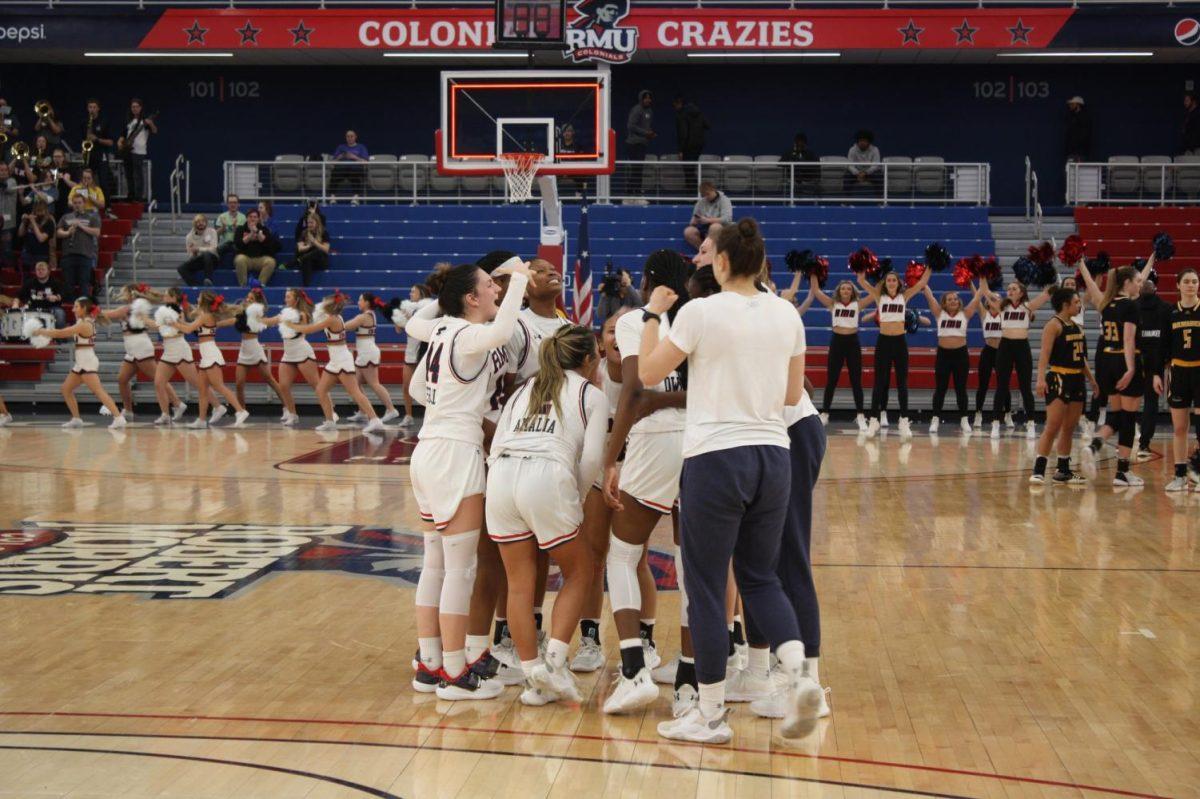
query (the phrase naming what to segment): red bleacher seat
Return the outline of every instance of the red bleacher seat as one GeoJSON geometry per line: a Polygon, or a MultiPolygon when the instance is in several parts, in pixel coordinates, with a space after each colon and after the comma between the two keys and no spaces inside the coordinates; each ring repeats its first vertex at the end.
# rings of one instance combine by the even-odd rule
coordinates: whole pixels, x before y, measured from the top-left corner
{"type": "Polygon", "coordinates": [[[144,207],[141,203],[121,202],[113,202],[110,207],[114,214],[119,218],[134,221],[140,220],[144,211],[144,207]]]}

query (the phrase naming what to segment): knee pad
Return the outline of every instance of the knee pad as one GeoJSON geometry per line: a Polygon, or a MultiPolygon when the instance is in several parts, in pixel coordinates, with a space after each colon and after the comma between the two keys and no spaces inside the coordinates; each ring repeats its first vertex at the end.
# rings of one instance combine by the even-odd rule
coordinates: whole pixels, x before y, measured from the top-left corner
{"type": "Polygon", "coordinates": [[[436,533],[424,533],[424,551],[422,567],[417,586],[415,604],[419,607],[438,607],[445,574],[444,567],[444,560],[440,536],[436,533]]]}
{"type": "Polygon", "coordinates": [[[442,613],[457,615],[467,615],[474,583],[477,563],[477,548],[480,535],[479,529],[467,532],[442,537],[442,546],[445,565],[445,575],[441,592],[439,606],[442,613]]]}
{"type": "Polygon", "coordinates": [[[641,598],[637,578],[637,568],[643,549],[640,545],[626,543],[610,533],[610,544],[606,563],[611,607],[614,611],[625,610],[640,610],[641,598]]]}
{"type": "Polygon", "coordinates": [[[680,596],[680,626],[685,628],[689,626],[688,619],[688,598],[684,578],[684,568],[681,547],[675,546],[675,568],[680,596]]]}
{"type": "Polygon", "coordinates": [[[1122,411],[1118,431],[1118,442],[1121,446],[1128,447],[1132,447],[1135,439],[1136,413],[1129,411],[1122,411]]]}

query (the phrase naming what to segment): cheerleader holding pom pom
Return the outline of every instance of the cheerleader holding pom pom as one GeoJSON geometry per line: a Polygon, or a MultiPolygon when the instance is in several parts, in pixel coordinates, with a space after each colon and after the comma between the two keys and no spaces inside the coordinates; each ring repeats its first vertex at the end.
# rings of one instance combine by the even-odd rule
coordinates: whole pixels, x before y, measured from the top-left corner
{"type": "MultiPolygon", "coordinates": [[[[400,414],[396,409],[389,393],[379,380],[378,370],[381,364],[382,355],[376,341],[377,311],[385,310],[388,305],[372,293],[367,292],[360,295],[357,302],[358,315],[345,322],[345,330],[355,331],[355,363],[359,387],[368,386],[385,406],[385,413],[381,418],[383,424],[398,418],[400,414]]],[[[367,417],[361,411],[352,416],[353,421],[366,421],[367,417]]]]}
{"type": "MultiPolygon", "coordinates": [[[[73,339],[75,345],[74,362],[70,372],[62,385],[61,392],[72,417],[70,421],[63,424],[64,430],[83,427],[75,392],[81,384],[85,385],[114,417],[108,429],[123,429],[127,423],[117,406],[101,384],[99,376],[99,361],[94,349],[95,320],[100,310],[90,298],[82,297],[75,301],[73,308],[76,323],[69,327],[57,329],[27,329],[27,336],[35,347],[46,347],[51,339],[73,339]]],[[[29,320],[26,325],[30,327],[37,320],[29,320]]]]}
{"type": "Polygon", "coordinates": [[[316,390],[320,379],[314,352],[311,345],[294,326],[308,323],[313,318],[314,304],[303,289],[293,288],[285,292],[284,307],[276,317],[266,317],[261,320],[264,325],[278,326],[284,345],[279,374],[279,393],[286,410],[280,422],[287,426],[296,424],[300,421],[291,389],[298,373],[316,390]]]}
{"type": "MultiPolygon", "coordinates": [[[[271,372],[270,359],[259,340],[259,335],[266,327],[263,321],[267,306],[265,294],[259,286],[250,290],[243,303],[242,309],[235,317],[235,327],[241,335],[241,339],[235,375],[237,400],[245,407],[245,383],[251,369],[257,369],[260,375],[280,400],[284,402],[282,390],[271,372]]],[[[285,419],[287,413],[285,404],[285,419]]]]}
{"type": "MultiPolygon", "coordinates": [[[[163,296],[165,304],[156,309],[153,318],[146,320],[147,327],[158,331],[162,340],[163,349],[155,370],[155,388],[161,413],[155,421],[156,425],[169,424],[176,418],[171,415],[170,380],[177,371],[200,395],[207,391],[194,365],[194,359],[191,347],[184,337],[183,327],[188,325],[182,321],[185,312],[190,306],[181,290],[173,287],[166,290],[163,296]]],[[[225,413],[222,405],[214,414],[214,420],[225,413]]]]}
{"type": "MultiPolygon", "coordinates": [[[[142,284],[128,284],[121,289],[120,300],[123,304],[100,313],[98,319],[121,323],[125,353],[118,375],[118,385],[123,407],[123,414],[127,420],[134,418],[134,403],[132,385],[133,380],[139,373],[152,380],[155,376],[156,358],[153,342],[148,332],[154,309],[152,302],[162,302],[162,296],[142,284]]],[[[187,409],[187,404],[182,402],[169,383],[166,388],[174,419],[180,419],[187,409]]]]}
{"type": "MultiPolygon", "coordinates": [[[[196,305],[192,311],[193,321],[189,323],[180,320],[173,326],[182,333],[196,332],[198,336],[200,356],[198,378],[199,402],[198,418],[187,426],[194,429],[206,429],[210,422],[207,418],[211,395],[224,397],[235,410],[235,427],[241,427],[250,414],[223,381],[222,368],[226,363],[215,341],[217,327],[232,327],[235,323],[234,314],[240,311],[239,307],[226,306],[222,295],[206,290],[199,295],[196,305]]],[[[224,406],[217,405],[211,420],[213,424],[225,414],[224,406]]]]}

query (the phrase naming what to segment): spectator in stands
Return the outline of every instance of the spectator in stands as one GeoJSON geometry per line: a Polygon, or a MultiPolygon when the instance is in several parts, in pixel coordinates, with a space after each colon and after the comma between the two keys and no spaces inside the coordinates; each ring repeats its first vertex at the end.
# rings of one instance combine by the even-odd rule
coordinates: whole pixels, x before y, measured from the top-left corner
{"type": "Polygon", "coordinates": [[[330,189],[331,197],[340,184],[348,186],[352,192],[362,191],[365,163],[370,159],[366,146],[360,143],[354,130],[346,130],[345,135],[345,143],[338,145],[334,152],[332,160],[338,164],[333,167],[330,189]]]}
{"type": "Polygon", "coordinates": [[[218,237],[218,253],[222,266],[225,266],[227,261],[232,259],[235,253],[235,245],[234,241],[236,230],[246,224],[246,217],[240,210],[240,200],[236,194],[228,194],[227,199],[227,210],[218,215],[215,226],[218,237]]]}
{"type": "Polygon", "coordinates": [[[53,147],[59,147],[64,127],[51,106],[50,112],[44,116],[38,116],[33,128],[38,138],[44,137],[46,141],[46,151],[47,158],[53,147]]]}
{"type": "MultiPolygon", "coordinates": [[[[819,164],[819,158],[809,147],[806,134],[802,132],[797,132],[794,138],[792,148],[780,156],[781,163],[806,163],[819,164]]],[[[793,168],[793,179],[796,191],[802,194],[815,193],[819,185],[819,166],[806,167],[802,166],[793,168]]]]}
{"type": "Polygon", "coordinates": [[[319,218],[322,229],[327,229],[327,221],[323,212],[315,201],[310,201],[304,213],[299,219],[295,228],[294,238],[299,240],[303,235],[308,226],[308,217],[314,215],[319,218]]]}
{"type": "Polygon", "coordinates": [[[23,215],[17,233],[22,243],[20,262],[23,274],[27,275],[33,272],[38,261],[51,261],[51,247],[55,230],[55,221],[49,212],[47,203],[43,200],[34,203],[32,211],[23,215]]]}
{"type": "Polygon", "coordinates": [[[245,216],[245,224],[237,229],[234,236],[235,247],[237,253],[233,261],[239,286],[246,286],[249,274],[254,274],[263,286],[267,286],[276,266],[274,255],[279,249],[278,239],[267,230],[261,227],[258,209],[251,209],[245,216]]]}
{"type": "Polygon", "coordinates": [[[851,193],[874,193],[882,183],[881,155],[879,148],[874,145],[872,132],[864,129],[857,132],[855,136],[855,142],[849,150],[847,157],[850,162],[844,181],[844,188],[851,193]]]}
{"type": "Polygon", "coordinates": [[[4,133],[8,137],[8,141],[4,148],[0,150],[0,156],[7,160],[9,147],[20,139],[21,128],[18,116],[6,99],[0,96],[0,133],[4,133]]]}
{"type": "Polygon", "coordinates": [[[700,198],[695,205],[690,223],[684,230],[685,242],[698,251],[705,237],[714,237],[723,224],[732,223],[733,211],[731,201],[710,182],[705,180],[699,187],[700,198]]]}
{"type": "MultiPolygon", "coordinates": [[[[60,217],[69,210],[69,199],[71,190],[75,184],[75,171],[68,161],[64,150],[60,148],[53,150],[51,170],[54,181],[53,187],[55,197],[52,209],[54,218],[60,217]]],[[[109,196],[105,191],[105,197],[109,196]]]]}
{"type": "Polygon", "coordinates": [[[1200,155],[1200,104],[1194,91],[1187,91],[1184,95],[1184,104],[1185,112],[1182,130],[1181,152],[1185,155],[1200,155]]]}
{"type": "Polygon", "coordinates": [[[193,227],[184,240],[188,258],[176,270],[189,286],[213,286],[212,278],[219,262],[217,233],[214,228],[209,227],[205,214],[196,214],[193,219],[193,227]]]}
{"type": "Polygon", "coordinates": [[[145,115],[143,102],[138,98],[132,98],[124,133],[118,140],[117,149],[123,153],[127,182],[128,199],[134,202],[145,202],[148,188],[145,184],[145,164],[148,158],[148,144],[150,135],[159,133],[154,119],[145,115]]]}
{"type": "Polygon", "coordinates": [[[34,166],[39,170],[49,167],[51,162],[53,149],[47,136],[43,134],[39,134],[35,139],[31,152],[31,160],[34,166]]]}
{"type": "Polygon", "coordinates": [[[108,156],[112,151],[115,141],[102,114],[101,104],[94,98],[89,98],[86,103],[86,120],[80,125],[81,141],[91,141],[93,146],[90,156],[84,156],[84,165],[92,167],[96,175],[98,184],[104,192],[106,197],[111,198],[115,196],[115,182],[108,161],[108,156]]]}
{"type": "Polygon", "coordinates": [[[328,266],[331,247],[329,237],[319,214],[314,209],[305,215],[305,228],[296,235],[296,258],[289,268],[298,268],[302,275],[302,285],[306,287],[311,285],[313,273],[317,271],[324,271],[328,266]]]}
{"type": "Polygon", "coordinates": [[[96,182],[93,170],[89,168],[84,168],[81,173],[80,180],[76,183],[67,178],[67,182],[71,184],[71,188],[68,203],[76,195],[82,196],[84,200],[84,207],[86,211],[102,214],[106,206],[106,199],[104,193],[96,182]]]}
{"type": "Polygon", "coordinates": [[[19,295],[20,305],[28,310],[51,313],[54,317],[56,327],[60,328],[65,325],[65,312],[62,306],[66,293],[61,280],[51,275],[50,266],[44,259],[34,265],[33,272],[22,284],[19,295]]]}
{"type": "MultiPolygon", "coordinates": [[[[556,146],[556,154],[576,154],[580,152],[576,134],[574,127],[568,123],[561,128],[556,146]]],[[[581,176],[564,175],[558,177],[559,187],[562,192],[581,192],[586,193],[589,185],[587,179],[581,176]]]]}
{"type": "Polygon", "coordinates": [[[78,194],[71,198],[71,210],[59,220],[56,237],[61,240],[62,252],[59,261],[71,299],[91,297],[93,269],[96,263],[101,224],[98,214],[85,210],[83,196],[78,194]]]}
{"type": "Polygon", "coordinates": [[[6,265],[13,249],[13,234],[17,225],[18,189],[18,184],[15,178],[11,177],[9,166],[0,161],[0,266],[6,265]]]}
{"type": "Polygon", "coordinates": [[[631,161],[640,162],[629,165],[628,182],[628,195],[635,195],[640,193],[642,181],[643,162],[646,158],[648,142],[656,136],[652,123],[652,93],[647,90],[641,90],[638,95],[638,102],[630,111],[627,118],[626,158],[631,161]]]}
{"type": "Polygon", "coordinates": [[[1067,102],[1068,111],[1066,121],[1065,145],[1066,157],[1068,161],[1080,162],[1089,160],[1091,150],[1092,132],[1092,121],[1089,111],[1085,108],[1084,99],[1079,95],[1071,97],[1067,102]]]}
{"type": "Polygon", "coordinates": [[[278,232],[275,228],[273,222],[273,203],[269,200],[261,200],[257,206],[259,212],[260,224],[263,228],[278,236],[278,232]]]}
{"type": "MultiPolygon", "coordinates": [[[[679,157],[682,162],[698,162],[706,140],[706,133],[709,128],[709,123],[696,104],[680,94],[673,99],[679,157]]],[[[697,172],[695,166],[685,166],[684,170],[686,185],[695,184],[697,172]]]]}
{"type": "Polygon", "coordinates": [[[615,275],[616,280],[612,284],[608,282],[610,276],[606,275],[601,287],[597,310],[599,324],[603,326],[604,321],[623,308],[639,308],[644,302],[639,291],[633,286],[631,274],[628,269],[620,268],[615,275]]]}

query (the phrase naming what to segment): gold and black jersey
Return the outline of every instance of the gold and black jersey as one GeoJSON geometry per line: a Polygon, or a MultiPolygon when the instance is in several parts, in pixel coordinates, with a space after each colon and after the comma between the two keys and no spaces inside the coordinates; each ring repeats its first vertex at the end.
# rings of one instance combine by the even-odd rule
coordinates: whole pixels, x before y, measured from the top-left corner
{"type": "Polygon", "coordinates": [[[1200,366],[1200,302],[1190,308],[1178,303],[1172,308],[1170,315],[1171,338],[1170,345],[1170,355],[1173,365],[1182,366],[1200,366]]]}
{"type": "MultiPolygon", "coordinates": [[[[1107,354],[1124,354],[1124,326],[1128,323],[1134,324],[1139,329],[1141,325],[1140,314],[1135,300],[1125,297],[1112,300],[1101,312],[1101,351],[1107,354]]],[[[1138,340],[1138,333],[1135,329],[1134,339],[1135,345],[1138,340]]]]}
{"type": "Polygon", "coordinates": [[[1063,322],[1060,318],[1054,317],[1062,329],[1052,345],[1049,363],[1052,368],[1077,371],[1082,371],[1087,356],[1085,335],[1078,325],[1071,321],[1063,322]]]}

